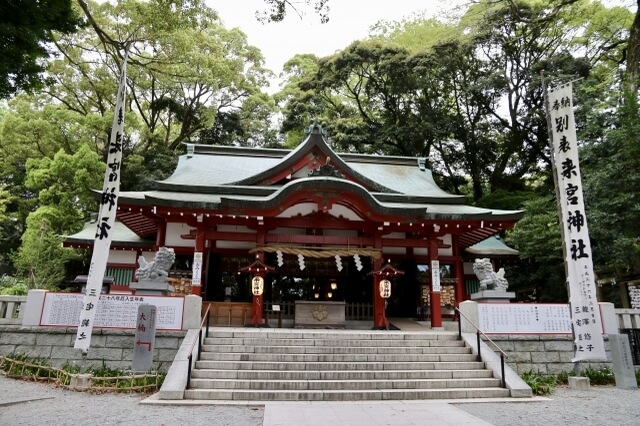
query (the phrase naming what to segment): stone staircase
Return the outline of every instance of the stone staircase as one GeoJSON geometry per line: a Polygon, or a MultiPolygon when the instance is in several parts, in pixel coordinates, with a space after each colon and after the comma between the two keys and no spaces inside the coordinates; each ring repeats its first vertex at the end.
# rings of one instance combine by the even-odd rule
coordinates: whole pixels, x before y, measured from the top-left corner
{"type": "Polygon", "coordinates": [[[190,388],[185,391],[184,398],[193,400],[300,401],[410,400],[509,397],[510,391],[500,387],[500,382],[453,332],[413,332],[391,331],[261,329],[235,328],[210,329],[209,337],[204,339],[201,356],[191,375],[190,388]]]}

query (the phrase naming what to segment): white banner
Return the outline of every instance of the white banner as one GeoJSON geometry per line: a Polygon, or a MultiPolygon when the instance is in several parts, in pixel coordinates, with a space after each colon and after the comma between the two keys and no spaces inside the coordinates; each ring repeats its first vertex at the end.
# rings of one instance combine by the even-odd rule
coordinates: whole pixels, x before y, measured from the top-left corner
{"type": "Polygon", "coordinates": [[[124,108],[126,92],[126,65],[128,57],[128,49],[124,56],[120,75],[114,116],[108,149],[107,164],[103,185],[103,191],[101,199],[98,220],[91,261],[89,268],[85,294],[82,307],[74,348],[79,349],[84,353],[88,352],[90,346],[95,316],[108,259],[112,237],[112,231],[116,216],[118,198],[120,190],[120,177],[122,158],[122,149],[124,141],[124,108]]]}
{"type": "Polygon", "coordinates": [[[192,280],[191,282],[192,286],[201,286],[202,265],[203,263],[203,252],[194,252],[194,255],[192,269],[192,280]]]}
{"type": "Polygon", "coordinates": [[[431,263],[432,288],[433,293],[434,292],[440,292],[441,290],[440,272],[440,268],[439,261],[437,260],[432,260],[431,263]]]}
{"type": "Polygon", "coordinates": [[[564,229],[564,240],[570,297],[571,319],[574,333],[576,353],[573,362],[585,360],[606,360],[602,330],[601,319],[596,297],[596,290],[591,249],[584,204],[573,109],[571,83],[549,90],[549,110],[551,125],[555,166],[562,213],[562,225],[564,229]]]}

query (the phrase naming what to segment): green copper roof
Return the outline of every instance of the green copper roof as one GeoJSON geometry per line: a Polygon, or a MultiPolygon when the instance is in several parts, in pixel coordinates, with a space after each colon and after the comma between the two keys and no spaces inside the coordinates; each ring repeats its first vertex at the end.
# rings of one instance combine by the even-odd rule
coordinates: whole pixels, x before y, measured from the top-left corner
{"type": "Polygon", "coordinates": [[[508,256],[517,256],[520,252],[512,248],[505,244],[500,236],[495,235],[465,249],[467,253],[477,256],[501,256],[499,255],[508,256]]]}
{"type": "MultiPolygon", "coordinates": [[[[127,247],[153,247],[154,241],[152,240],[142,239],[130,229],[118,220],[114,224],[112,238],[112,247],[116,246],[127,247]]],[[[65,245],[82,244],[94,243],[96,231],[96,220],[85,223],[82,230],[64,238],[65,245]]]]}

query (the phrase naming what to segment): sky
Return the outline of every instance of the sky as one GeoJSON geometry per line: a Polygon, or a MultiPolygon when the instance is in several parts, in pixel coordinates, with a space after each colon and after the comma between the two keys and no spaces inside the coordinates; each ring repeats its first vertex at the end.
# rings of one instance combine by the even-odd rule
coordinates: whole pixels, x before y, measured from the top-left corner
{"type": "MultiPolygon", "coordinates": [[[[301,18],[292,11],[288,13],[284,21],[277,23],[262,24],[255,19],[255,11],[265,9],[266,3],[262,0],[207,0],[207,5],[216,10],[227,28],[239,27],[248,37],[249,44],[258,47],[265,57],[266,67],[279,75],[285,62],[295,55],[301,53],[312,53],[321,57],[329,55],[348,46],[353,41],[367,37],[371,26],[381,20],[390,21],[398,21],[417,12],[426,11],[431,16],[461,0],[329,0],[329,23],[321,24],[318,16],[308,7],[301,7],[307,14],[301,18]]],[[[276,82],[272,84],[271,90],[275,92],[278,88],[273,86],[276,82]]]]}

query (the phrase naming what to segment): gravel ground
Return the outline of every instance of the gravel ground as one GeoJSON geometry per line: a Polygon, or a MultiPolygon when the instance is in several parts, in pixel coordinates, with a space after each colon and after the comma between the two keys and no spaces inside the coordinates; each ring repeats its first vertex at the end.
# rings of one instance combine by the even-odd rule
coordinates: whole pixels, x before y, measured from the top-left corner
{"type": "Polygon", "coordinates": [[[557,425],[568,426],[592,426],[601,425],[634,426],[640,425],[640,390],[624,390],[611,387],[592,386],[589,391],[577,391],[566,388],[559,388],[550,396],[548,401],[525,403],[474,403],[452,404],[463,410],[497,426],[517,425],[518,426],[538,425],[553,426],[557,425]]]}
{"type": "Polygon", "coordinates": [[[60,426],[91,425],[112,425],[169,426],[178,425],[201,426],[261,426],[263,422],[264,407],[259,406],[216,405],[200,406],[155,406],[138,404],[145,396],[125,394],[89,394],[82,392],[69,391],[46,384],[20,381],[0,376],[0,425],[29,425],[38,426],[46,424],[60,426]],[[21,402],[9,405],[2,405],[16,401],[37,398],[48,398],[26,402],[21,402]]]}
{"type": "MultiPolygon", "coordinates": [[[[190,406],[170,406],[140,405],[139,401],[146,397],[138,395],[116,394],[91,394],[69,391],[46,384],[13,380],[0,375],[0,425],[32,425],[53,424],[57,426],[96,425],[125,425],[158,426],[162,425],[217,426],[259,426],[263,424],[264,408],[260,406],[222,405],[190,406]]],[[[574,391],[567,388],[560,388],[547,400],[532,402],[457,403],[452,405],[497,426],[507,425],[522,426],[534,425],[591,426],[598,425],[635,426],[640,425],[640,390],[622,390],[611,387],[592,387],[590,391],[574,391]]]]}

